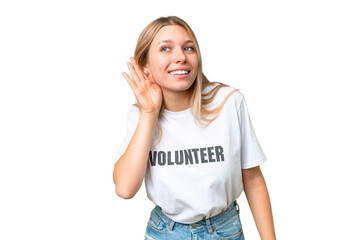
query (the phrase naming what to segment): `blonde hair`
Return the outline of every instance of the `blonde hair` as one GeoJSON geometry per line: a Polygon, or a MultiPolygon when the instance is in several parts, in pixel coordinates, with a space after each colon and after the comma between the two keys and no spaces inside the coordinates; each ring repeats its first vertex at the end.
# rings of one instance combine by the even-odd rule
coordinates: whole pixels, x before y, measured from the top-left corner
{"type": "MultiPolygon", "coordinates": [[[[190,88],[190,108],[196,123],[201,127],[206,127],[214,120],[218,117],[225,103],[231,94],[239,90],[238,88],[230,92],[224,99],[221,104],[213,109],[209,110],[205,106],[212,102],[220,88],[230,86],[219,82],[210,82],[206,77],[202,71],[202,60],[198,43],[194,33],[188,24],[180,18],[175,16],[169,16],[167,17],[161,17],[152,21],[142,32],[139,36],[135,51],[134,57],[141,69],[145,67],[147,63],[150,46],[156,35],[162,27],[172,25],[177,25],[184,28],[194,43],[196,52],[198,57],[198,67],[197,75],[194,82],[190,88]],[[210,91],[204,94],[203,89],[210,85],[217,85],[210,91]],[[213,114],[213,118],[208,118],[208,116],[213,114]]],[[[160,142],[162,135],[162,130],[158,120],[155,127],[157,134],[157,142],[155,146],[160,142]]],[[[163,111],[164,104],[162,104],[159,114],[159,119],[163,111]]],[[[135,103],[134,105],[140,109],[139,103],[135,103]]]]}

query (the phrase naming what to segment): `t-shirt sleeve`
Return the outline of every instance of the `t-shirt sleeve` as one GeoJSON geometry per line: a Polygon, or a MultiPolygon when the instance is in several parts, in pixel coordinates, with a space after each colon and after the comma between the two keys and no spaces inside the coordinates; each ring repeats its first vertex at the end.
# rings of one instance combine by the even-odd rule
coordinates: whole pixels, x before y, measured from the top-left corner
{"type": "Polygon", "coordinates": [[[240,106],[237,112],[240,123],[241,150],[240,152],[241,162],[242,169],[246,169],[258,166],[265,162],[267,158],[262,149],[257,139],[254,129],[252,125],[247,106],[244,96],[241,94],[240,106]]]}
{"type": "Polygon", "coordinates": [[[119,158],[123,155],[127,148],[133,136],[138,124],[139,120],[139,109],[135,106],[133,104],[130,110],[127,115],[127,130],[124,138],[117,152],[116,159],[115,157],[115,162],[117,162],[119,158]]]}

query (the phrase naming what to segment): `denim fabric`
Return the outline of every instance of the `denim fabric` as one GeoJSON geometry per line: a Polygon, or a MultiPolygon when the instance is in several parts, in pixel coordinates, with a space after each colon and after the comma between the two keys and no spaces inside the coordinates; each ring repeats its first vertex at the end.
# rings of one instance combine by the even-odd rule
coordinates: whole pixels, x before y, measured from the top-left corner
{"type": "Polygon", "coordinates": [[[175,222],[161,212],[161,208],[157,205],[152,211],[147,226],[145,234],[145,240],[218,240],[244,240],[241,221],[240,222],[238,206],[236,200],[230,207],[223,212],[215,216],[208,219],[204,219],[192,224],[186,224],[175,222]]]}

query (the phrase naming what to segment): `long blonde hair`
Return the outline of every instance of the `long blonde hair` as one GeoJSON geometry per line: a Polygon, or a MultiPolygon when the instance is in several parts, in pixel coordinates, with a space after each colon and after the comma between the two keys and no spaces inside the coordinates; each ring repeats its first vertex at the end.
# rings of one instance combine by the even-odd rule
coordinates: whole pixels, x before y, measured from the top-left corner
{"type": "MultiPolygon", "coordinates": [[[[162,27],[170,25],[177,25],[183,27],[187,32],[194,43],[196,52],[198,57],[198,67],[197,75],[194,82],[190,88],[190,108],[196,123],[201,127],[205,127],[218,117],[225,103],[231,94],[239,90],[238,88],[230,92],[224,99],[220,105],[210,110],[206,108],[206,105],[212,102],[220,88],[230,86],[219,82],[210,82],[206,77],[202,71],[202,60],[198,43],[194,33],[188,24],[180,18],[175,16],[169,16],[167,17],[161,17],[154,20],[143,30],[139,37],[136,47],[134,57],[141,69],[145,67],[147,63],[150,46],[156,35],[162,27]],[[203,89],[210,85],[217,85],[208,92],[204,93],[203,89]],[[210,118],[207,117],[211,115],[215,115],[210,118]]],[[[160,142],[162,135],[162,129],[158,120],[155,127],[157,134],[157,143],[155,146],[160,142]]],[[[159,119],[163,111],[164,104],[162,104],[159,114],[159,119]]],[[[135,103],[134,105],[140,109],[139,103],[135,103]]]]}

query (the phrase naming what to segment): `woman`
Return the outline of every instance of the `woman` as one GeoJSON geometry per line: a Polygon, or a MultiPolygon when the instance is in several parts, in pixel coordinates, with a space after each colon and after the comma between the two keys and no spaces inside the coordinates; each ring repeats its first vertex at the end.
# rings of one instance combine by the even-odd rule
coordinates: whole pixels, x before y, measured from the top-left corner
{"type": "Polygon", "coordinates": [[[202,71],[202,62],[198,44],[193,32],[186,22],[175,16],[157,18],[147,26],[140,35],[133,58],[127,63],[131,77],[127,73],[122,73],[135,95],[137,100],[128,115],[128,131],[120,148],[113,174],[117,195],[125,199],[132,198],[140,188],[144,177],[148,197],[156,206],[151,212],[145,234],[145,239],[244,239],[236,200],[244,189],[260,235],[262,239],[275,239],[270,201],[265,182],[259,166],[267,159],[259,144],[252,126],[243,94],[239,90],[218,82],[209,82],[202,71]]]}

